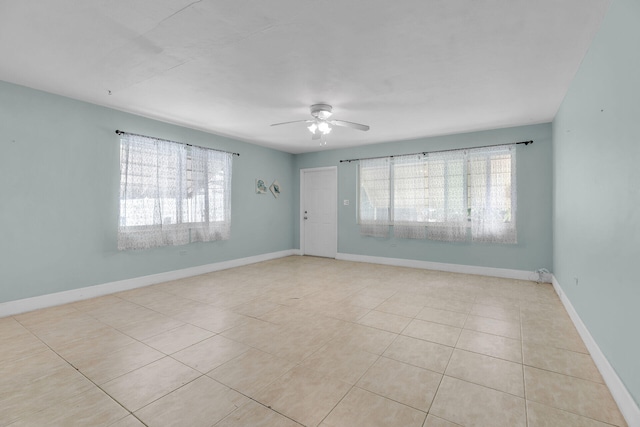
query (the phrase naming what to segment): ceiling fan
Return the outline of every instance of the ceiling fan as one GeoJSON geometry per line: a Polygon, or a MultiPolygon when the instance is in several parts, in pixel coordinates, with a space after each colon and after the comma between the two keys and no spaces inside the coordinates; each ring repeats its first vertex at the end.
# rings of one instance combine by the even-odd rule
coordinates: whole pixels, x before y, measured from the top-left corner
{"type": "Polygon", "coordinates": [[[308,129],[312,134],[312,140],[317,140],[331,132],[331,126],[339,126],[346,127],[363,131],[367,131],[371,128],[367,125],[360,124],[346,121],[330,119],[332,112],[332,106],[327,104],[315,104],[310,106],[311,119],[293,121],[273,124],[270,126],[276,126],[302,122],[309,123],[308,129]]]}

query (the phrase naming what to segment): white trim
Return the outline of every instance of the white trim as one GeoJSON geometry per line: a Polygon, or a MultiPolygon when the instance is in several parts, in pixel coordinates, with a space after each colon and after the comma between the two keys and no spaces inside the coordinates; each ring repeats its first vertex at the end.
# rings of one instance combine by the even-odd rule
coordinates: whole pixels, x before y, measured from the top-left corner
{"type": "Polygon", "coordinates": [[[314,172],[331,170],[334,172],[336,180],[335,201],[336,205],[335,208],[335,231],[334,242],[336,257],[337,255],[337,239],[338,217],[338,185],[337,166],[328,166],[324,167],[306,168],[300,169],[300,183],[299,228],[299,234],[300,238],[299,245],[300,249],[298,255],[305,255],[305,234],[304,219],[305,193],[304,191],[305,187],[305,172],[314,172]]]}
{"type": "MultiPolygon", "coordinates": [[[[441,271],[468,274],[533,281],[538,278],[537,272],[529,271],[466,265],[435,262],[407,259],[380,257],[352,254],[337,253],[336,259],[340,260],[388,265],[441,271]]],[[[548,283],[552,280],[548,275],[544,275],[544,281],[548,283]]]]}
{"type": "Polygon", "coordinates": [[[305,169],[300,169],[300,176],[299,180],[300,190],[300,194],[299,201],[300,199],[299,210],[299,250],[301,255],[304,255],[305,244],[304,246],[305,238],[304,213],[305,197],[304,191],[305,185],[305,169]]]}
{"type": "Polygon", "coordinates": [[[582,339],[611,393],[628,425],[631,427],[636,426],[640,426],[640,409],[616,372],[607,359],[574,308],[571,302],[563,291],[555,276],[552,276],[552,283],[554,288],[582,339]]]}
{"type": "Polygon", "coordinates": [[[44,295],[12,301],[0,303],[0,318],[12,315],[87,299],[123,291],[207,273],[256,263],[298,254],[298,250],[286,250],[214,263],[156,274],[144,276],[112,282],[44,295]]]}

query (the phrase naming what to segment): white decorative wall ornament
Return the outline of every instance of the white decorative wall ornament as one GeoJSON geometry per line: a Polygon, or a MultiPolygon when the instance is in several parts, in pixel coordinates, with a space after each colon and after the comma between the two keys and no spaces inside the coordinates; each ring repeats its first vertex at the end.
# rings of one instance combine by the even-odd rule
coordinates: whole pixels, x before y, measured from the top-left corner
{"type": "Polygon", "coordinates": [[[267,190],[267,188],[264,180],[256,178],[256,193],[259,194],[265,194],[267,190]]]}
{"type": "Polygon", "coordinates": [[[275,198],[278,198],[281,192],[281,188],[279,182],[276,180],[274,180],[274,181],[269,188],[270,190],[273,194],[275,198]]]}

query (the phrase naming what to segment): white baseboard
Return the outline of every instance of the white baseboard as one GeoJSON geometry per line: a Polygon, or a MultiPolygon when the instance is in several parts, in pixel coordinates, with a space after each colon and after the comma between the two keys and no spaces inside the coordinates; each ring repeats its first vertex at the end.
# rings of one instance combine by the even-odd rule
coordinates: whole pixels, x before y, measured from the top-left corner
{"type": "Polygon", "coordinates": [[[249,257],[214,263],[156,274],[117,281],[60,292],[12,301],[0,303],[0,318],[7,316],[78,301],[114,293],[137,288],[212,272],[280,258],[297,254],[296,250],[287,250],[263,254],[249,257]]]}
{"type": "MultiPolygon", "coordinates": [[[[340,260],[388,265],[451,272],[469,274],[533,281],[538,279],[537,273],[530,271],[508,269],[445,263],[395,258],[380,257],[352,254],[338,253],[335,258],[340,260]]],[[[550,284],[551,280],[550,275],[544,275],[542,280],[550,284]]]]}
{"type": "Polygon", "coordinates": [[[557,280],[555,276],[552,276],[552,283],[554,288],[587,348],[590,353],[592,358],[603,378],[627,423],[631,427],[640,427],[640,409],[620,378],[603,353],[576,311],[557,280]]]}

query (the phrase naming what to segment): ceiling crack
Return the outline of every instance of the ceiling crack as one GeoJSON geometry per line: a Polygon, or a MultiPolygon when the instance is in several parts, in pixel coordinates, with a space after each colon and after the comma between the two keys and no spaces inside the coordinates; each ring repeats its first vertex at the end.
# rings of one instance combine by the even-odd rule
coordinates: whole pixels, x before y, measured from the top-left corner
{"type": "Polygon", "coordinates": [[[197,0],[192,2],[163,19],[158,23],[154,29],[166,21],[170,19],[188,9],[194,5],[200,3],[205,0],[197,0]]]}

